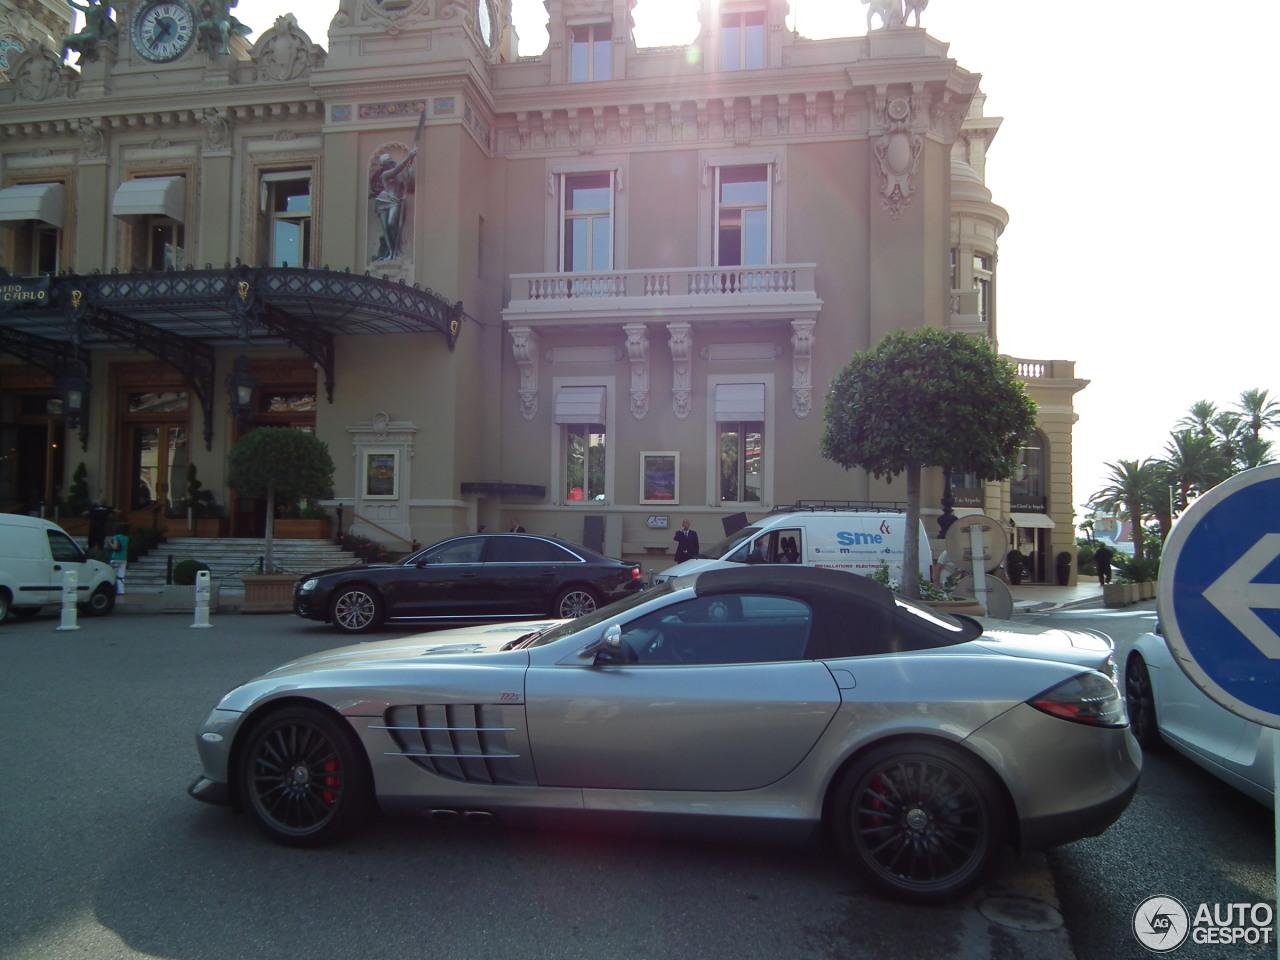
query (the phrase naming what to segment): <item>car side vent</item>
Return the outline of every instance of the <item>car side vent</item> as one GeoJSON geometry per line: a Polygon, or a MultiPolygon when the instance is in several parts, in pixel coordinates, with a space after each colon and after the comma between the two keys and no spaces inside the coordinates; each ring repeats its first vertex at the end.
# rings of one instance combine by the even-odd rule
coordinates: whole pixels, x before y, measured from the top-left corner
{"type": "Polygon", "coordinates": [[[499,785],[533,784],[532,766],[526,757],[511,751],[512,741],[523,743],[523,713],[523,706],[506,706],[490,704],[424,704],[394,706],[385,713],[385,726],[372,728],[387,730],[397,749],[386,754],[405,757],[432,774],[455,781],[499,785]]]}

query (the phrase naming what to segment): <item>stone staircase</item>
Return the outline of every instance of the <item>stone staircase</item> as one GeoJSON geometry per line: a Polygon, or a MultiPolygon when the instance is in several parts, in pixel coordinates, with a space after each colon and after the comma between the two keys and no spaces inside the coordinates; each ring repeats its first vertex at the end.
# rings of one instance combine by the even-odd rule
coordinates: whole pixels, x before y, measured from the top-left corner
{"type": "MultiPolygon", "coordinates": [[[[162,593],[171,565],[186,559],[199,560],[210,567],[212,581],[224,595],[240,595],[244,591],[239,577],[259,572],[265,543],[261,538],[216,538],[174,537],[158,545],[142,558],[129,564],[127,572],[128,593],[162,593]]],[[[300,575],[329,568],[361,564],[354,554],[327,540],[311,539],[273,539],[273,559],[278,572],[300,575]]]]}

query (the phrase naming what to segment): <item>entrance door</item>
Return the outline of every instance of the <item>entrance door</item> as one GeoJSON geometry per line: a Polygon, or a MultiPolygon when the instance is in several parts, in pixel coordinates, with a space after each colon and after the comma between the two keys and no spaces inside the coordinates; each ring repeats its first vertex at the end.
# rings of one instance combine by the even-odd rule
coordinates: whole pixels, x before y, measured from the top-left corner
{"type": "Polygon", "coordinates": [[[186,473],[189,460],[188,430],[185,425],[154,423],[138,423],[129,425],[127,474],[122,493],[129,497],[128,511],[142,510],[159,505],[166,516],[169,509],[182,506],[186,496],[186,473]]]}

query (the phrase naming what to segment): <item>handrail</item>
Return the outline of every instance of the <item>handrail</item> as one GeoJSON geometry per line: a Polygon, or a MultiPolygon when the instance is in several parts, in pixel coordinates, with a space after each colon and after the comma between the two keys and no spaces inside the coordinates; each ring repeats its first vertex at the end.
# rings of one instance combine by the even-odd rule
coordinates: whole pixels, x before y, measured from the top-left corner
{"type": "MultiPolygon", "coordinates": [[[[383,527],[377,523],[366,518],[353,510],[353,521],[358,520],[373,527],[387,535],[408,545],[411,550],[415,550],[419,549],[421,545],[415,540],[410,540],[383,527]]],[[[336,509],[339,519],[339,528],[340,534],[342,529],[341,524],[341,520],[345,511],[340,504],[336,509]]]]}

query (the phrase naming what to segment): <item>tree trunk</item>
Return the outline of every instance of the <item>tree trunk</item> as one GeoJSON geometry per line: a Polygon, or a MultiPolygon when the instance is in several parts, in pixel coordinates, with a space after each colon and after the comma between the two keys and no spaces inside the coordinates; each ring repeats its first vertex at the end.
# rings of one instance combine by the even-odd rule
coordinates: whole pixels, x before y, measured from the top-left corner
{"type": "Polygon", "coordinates": [[[919,556],[919,537],[921,489],[921,467],[919,463],[911,462],[905,471],[906,487],[906,506],[902,579],[902,594],[909,599],[920,600],[919,556]]]}
{"type": "Polygon", "coordinates": [[[273,575],[276,571],[273,556],[274,513],[275,497],[274,487],[268,487],[266,503],[264,556],[264,573],[273,575]]]}
{"type": "Polygon", "coordinates": [[[1129,502],[1129,511],[1131,522],[1131,533],[1134,546],[1134,558],[1140,560],[1145,557],[1144,549],[1143,514],[1143,504],[1136,499],[1129,502]]]}

